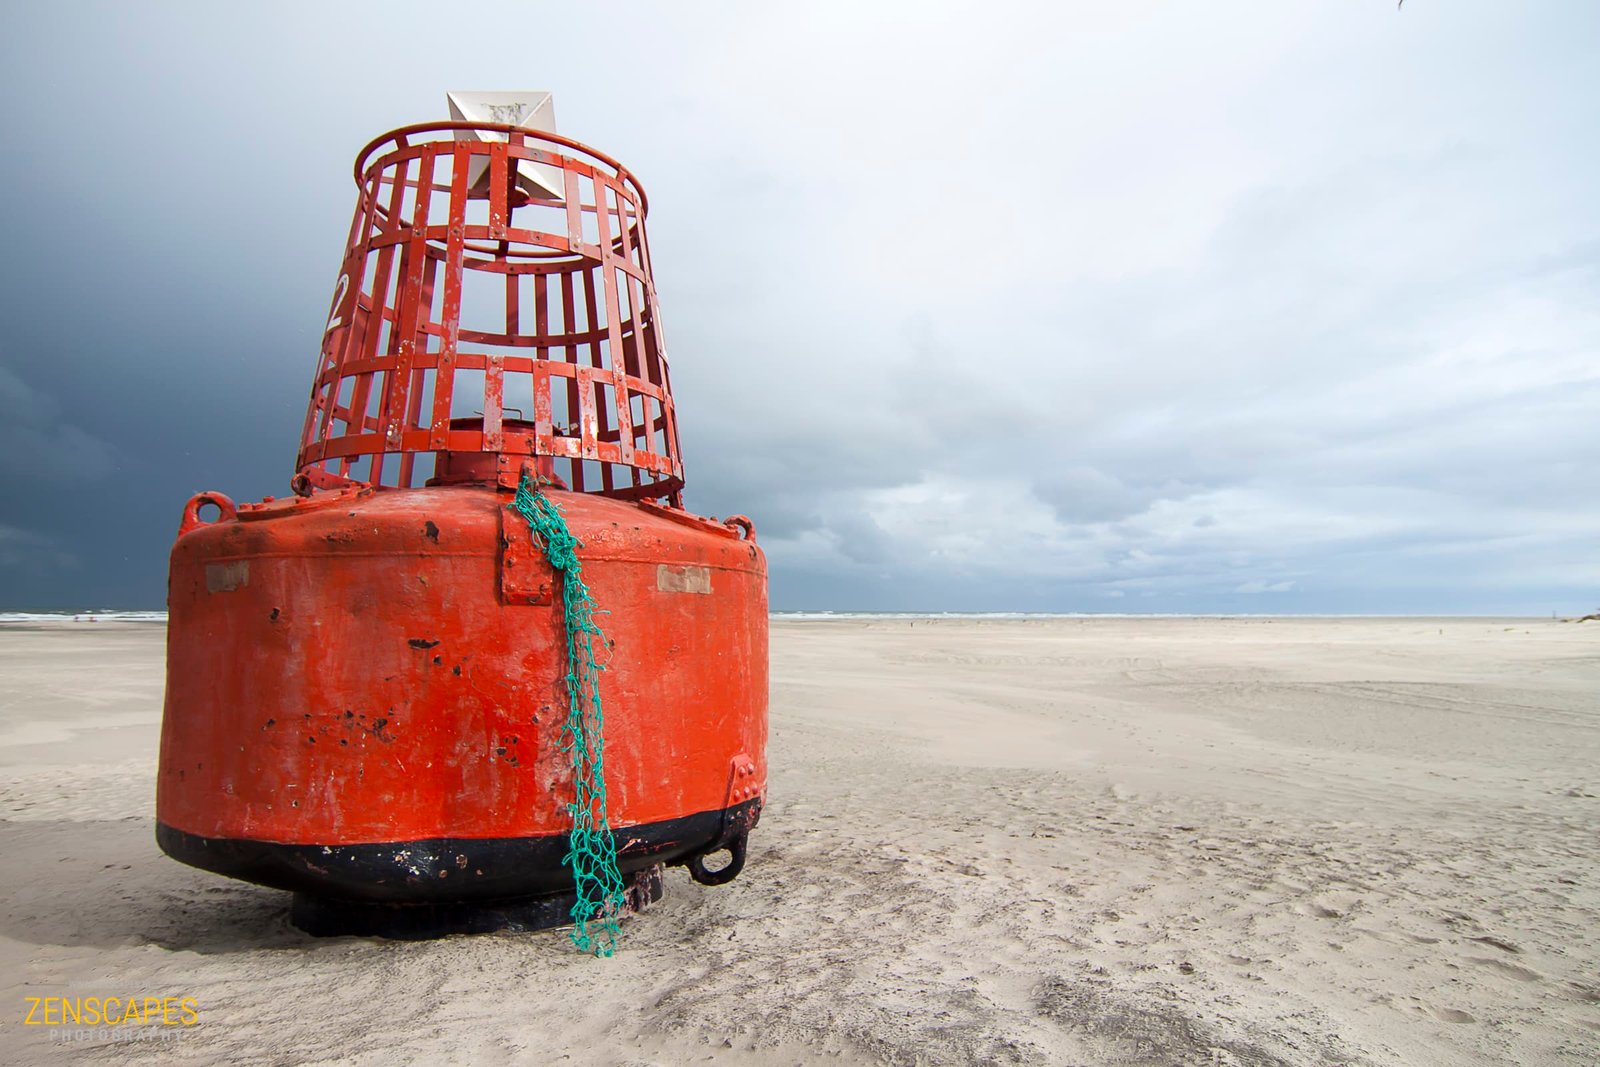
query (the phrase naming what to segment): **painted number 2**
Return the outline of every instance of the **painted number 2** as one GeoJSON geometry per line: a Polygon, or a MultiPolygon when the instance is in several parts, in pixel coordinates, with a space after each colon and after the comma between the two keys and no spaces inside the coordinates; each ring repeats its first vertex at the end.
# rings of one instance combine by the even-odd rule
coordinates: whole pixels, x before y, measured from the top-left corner
{"type": "Polygon", "coordinates": [[[350,278],[348,273],[342,273],[338,279],[336,285],[332,308],[324,333],[330,332],[335,328],[343,325],[343,319],[339,312],[350,285],[350,278]]]}

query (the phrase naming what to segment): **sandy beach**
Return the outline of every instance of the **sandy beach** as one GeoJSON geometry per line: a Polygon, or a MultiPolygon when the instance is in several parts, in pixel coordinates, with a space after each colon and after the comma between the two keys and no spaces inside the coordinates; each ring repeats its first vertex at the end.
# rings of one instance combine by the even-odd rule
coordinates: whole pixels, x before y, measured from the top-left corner
{"type": "Polygon", "coordinates": [[[1600,1063],[1600,625],[1517,619],[778,619],[774,621],[770,800],[743,875],[729,887],[700,888],[674,868],[662,903],[626,923],[615,959],[581,957],[560,933],[458,937],[424,944],[308,937],[287,923],[288,896],[187,869],[157,852],[151,822],[165,642],[161,624],[14,623],[0,629],[0,1062],[786,1064],[1531,1065],[1600,1063]],[[28,996],[193,997],[200,1022],[188,1028],[126,1028],[116,1043],[69,1028],[23,1025],[28,996]]]}

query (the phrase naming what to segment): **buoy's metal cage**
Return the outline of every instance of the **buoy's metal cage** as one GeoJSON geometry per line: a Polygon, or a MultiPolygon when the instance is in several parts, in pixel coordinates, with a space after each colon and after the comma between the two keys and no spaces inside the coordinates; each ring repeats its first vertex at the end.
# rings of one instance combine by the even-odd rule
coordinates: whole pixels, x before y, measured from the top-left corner
{"type": "Polygon", "coordinates": [[[384,135],[362,149],[354,169],[360,195],[330,311],[297,460],[296,492],[358,484],[409,487],[443,475],[443,465],[482,453],[481,474],[512,486],[531,456],[541,474],[573,489],[632,499],[678,499],[683,483],[675,416],[644,222],[649,202],[636,179],[610,157],[558,135],[513,126],[455,122],[409,126],[384,135]]]}

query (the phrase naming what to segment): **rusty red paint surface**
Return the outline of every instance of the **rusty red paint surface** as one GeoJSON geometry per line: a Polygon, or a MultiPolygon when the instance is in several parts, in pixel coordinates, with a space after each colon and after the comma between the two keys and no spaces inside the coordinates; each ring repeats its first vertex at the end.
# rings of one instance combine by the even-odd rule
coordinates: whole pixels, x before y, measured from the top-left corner
{"type": "MultiPolygon", "coordinates": [[[[169,604],[172,633],[158,798],[160,820],[201,836],[335,844],[437,837],[517,837],[565,832],[572,773],[560,745],[567,704],[561,613],[548,599],[526,606],[502,593],[509,573],[526,573],[531,587],[554,588],[556,578],[494,487],[462,486],[403,492],[360,491],[320,505],[277,502],[190,531],[174,547],[169,604]],[[221,587],[207,576],[218,567],[236,578],[221,587]]],[[[765,567],[759,549],[729,527],[695,529],[606,497],[550,491],[583,544],[584,566],[611,648],[600,686],[606,712],[606,764],[612,821],[619,828],[723,808],[757,795],[765,777],[767,673],[765,567]],[[661,567],[700,572],[711,595],[660,583],[661,567]]]]}
{"type": "MultiPolygon", "coordinates": [[[[371,143],[356,162],[360,196],[318,361],[290,498],[236,506],[221,494],[201,494],[185,508],[170,563],[168,681],[156,804],[165,840],[223,841],[250,878],[249,842],[330,847],[431,839],[518,841],[566,833],[572,770],[560,742],[568,704],[558,579],[507,502],[524,472],[538,477],[580,540],[585,578],[601,610],[610,659],[601,677],[610,814],[621,849],[631,848],[629,828],[708,826],[702,847],[743,838],[764,800],[767,697],[767,570],[748,518],[719,522],[683,512],[676,424],[644,225],[647,201],[636,180],[616,161],[564,138],[513,127],[476,127],[506,140],[456,140],[463,123],[400,129],[371,143]],[[533,202],[510,181],[516,159],[559,168],[566,199],[533,202]],[[469,188],[471,162],[487,156],[484,178],[469,188]]],[[[297,888],[316,875],[314,862],[294,876],[297,888]]]]}

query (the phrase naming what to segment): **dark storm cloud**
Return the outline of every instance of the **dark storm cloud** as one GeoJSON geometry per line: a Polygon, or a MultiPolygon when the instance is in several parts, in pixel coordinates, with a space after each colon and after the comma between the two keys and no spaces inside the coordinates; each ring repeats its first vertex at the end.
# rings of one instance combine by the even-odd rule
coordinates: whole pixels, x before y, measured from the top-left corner
{"type": "Polygon", "coordinates": [[[1485,0],[1405,9],[1322,0],[1306,5],[922,5],[785,9],[630,7],[628,53],[614,52],[614,11],[488,5],[445,16],[436,5],[30,5],[10,14],[0,78],[11,104],[1,176],[10,243],[0,268],[0,607],[160,606],[169,544],[184,499],[203,488],[250,498],[285,492],[322,321],[353,201],[350,159],[379,130],[442,115],[445,88],[551,88],[562,130],[616,154],[644,178],[693,507],[710,514],[750,513],[771,556],[775,607],[1074,610],[1573,610],[1598,603],[1595,401],[1600,400],[1600,210],[1594,198],[1597,8],[1577,0],[1532,9],[1485,0]]]}

